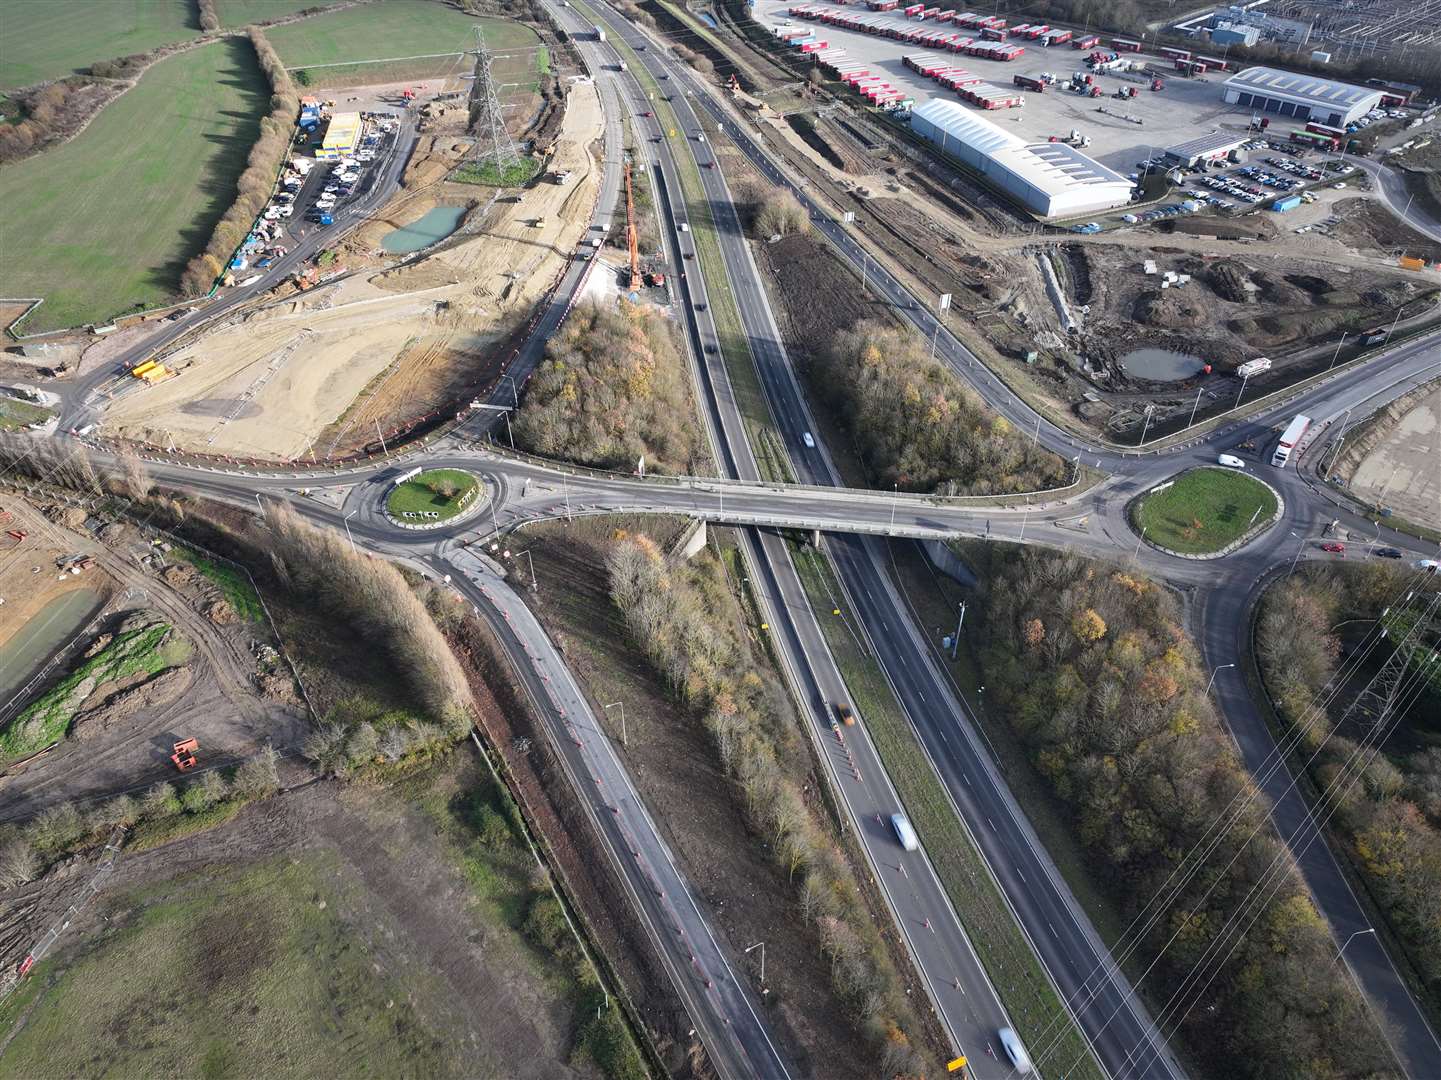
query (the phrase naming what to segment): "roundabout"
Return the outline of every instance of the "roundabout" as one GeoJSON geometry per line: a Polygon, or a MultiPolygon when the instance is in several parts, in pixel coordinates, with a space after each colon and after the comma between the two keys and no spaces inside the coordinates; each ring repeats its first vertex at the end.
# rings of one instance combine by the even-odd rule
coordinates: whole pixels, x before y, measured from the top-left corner
{"type": "Polygon", "coordinates": [[[1200,466],[1186,471],[1148,490],[1131,503],[1127,518],[1134,531],[1150,545],[1169,554],[1196,559],[1221,558],[1273,526],[1279,520],[1284,504],[1278,492],[1270,485],[1241,470],[1216,466],[1200,466]]]}
{"type": "Polygon", "coordinates": [[[455,468],[416,469],[397,478],[385,497],[383,506],[385,517],[393,524],[407,529],[420,530],[437,528],[474,515],[487,501],[484,484],[480,477],[467,470],[455,468]]]}

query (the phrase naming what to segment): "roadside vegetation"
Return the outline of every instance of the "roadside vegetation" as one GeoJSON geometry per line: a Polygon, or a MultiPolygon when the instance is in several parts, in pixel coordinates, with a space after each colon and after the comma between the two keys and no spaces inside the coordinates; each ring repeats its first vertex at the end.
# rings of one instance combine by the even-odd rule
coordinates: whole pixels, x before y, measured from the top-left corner
{"type": "Polygon", "coordinates": [[[756,209],[753,224],[755,234],[759,239],[809,232],[810,222],[807,213],[797,198],[788,188],[776,188],[765,195],[756,209]]]}
{"type": "Polygon", "coordinates": [[[1168,550],[1189,554],[1219,553],[1251,530],[1272,520],[1278,509],[1277,496],[1267,485],[1239,470],[1208,467],[1193,469],[1179,476],[1164,490],[1144,495],[1134,504],[1131,515],[1132,526],[1150,542],[1168,550]]]}
{"type": "Polygon", "coordinates": [[[529,381],[526,396],[513,424],[517,442],[536,454],[605,468],[632,471],[643,456],[648,470],[676,473],[694,472],[704,456],[704,438],[696,416],[686,363],[669,321],[644,308],[624,302],[613,308],[591,303],[578,305],[548,344],[546,356],[529,381]]]}
{"type": "Polygon", "coordinates": [[[1310,566],[1270,587],[1261,605],[1254,640],[1262,681],[1288,737],[1296,742],[1293,754],[1311,780],[1311,800],[1340,841],[1333,847],[1344,855],[1381,911],[1417,977],[1415,981],[1435,1016],[1441,984],[1441,667],[1435,661],[1441,626],[1434,612],[1421,618],[1434,594],[1434,585],[1406,603],[1405,593],[1420,584],[1415,573],[1394,565],[1310,566]],[[1384,719],[1355,699],[1359,691],[1402,644],[1411,652],[1410,675],[1400,684],[1394,713],[1384,719]]]}
{"type": "Polygon", "coordinates": [[[1069,464],[1050,452],[1031,445],[1029,439],[992,411],[948,369],[928,357],[926,344],[917,334],[868,321],[837,334],[819,356],[812,383],[851,429],[861,461],[878,486],[955,495],[1021,492],[1060,486],[1072,479],[1069,464]]]}
{"type": "MultiPolygon", "coordinates": [[[[1388,1055],[1354,983],[1333,975],[1335,945],[1287,851],[1272,832],[1263,796],[1257,794],[1205,695],[1206,677],[1172,598],[1156,584],[1118,568],[1059,553],[1018,549],[993,557],[983,617],[987,642],[980,653],[988,707],[1007,716],[1057,797],[1070,809],[1078,837],[1107,879],[1113,899],[1132,926],[1118,947],[1154,956],[1143,990],[1169,1005],[1155,1018],[1165,1034],[1185,1038],[1198,1060],[1223,1058],[1235,1077],[1296,1076],[1299,1060],[1308,1076],[1369,1075],[1388,1055]]],[[[1043,1069],[1065,1064],[1034,1043],[1029,1047],[1043,1069]]]]}
{"type": "Polygon", "coordinates": [[[774,857],[793,881],[800,907],[831,964],[832,983],[873,1046],[882,1076],[909,1075],[924,1071],[924,1060],[907,1035],[916,1025],[895,968],[859,894],[843,855],[812,815],[799,784],[779,767],[773,717],[784,708],[768,698],[767,686],[753,669],[755,661],[736,612],[720,562],[706,554],[689,563],[672,563],[647,537],[630,537],[615,543],[607,558],[612,597],[638,647],[709,734],[727,776],[738,788],[753,829],[768,839],[774,857]]]}
{"type": "Polygon", "coordinates": [[[0,262],[0,293],[10,297],[44,297],[46,302],[21,326],[24,333],[102,322],[128,311],[160,305],[174,297],[186,262],[233,201],[269,95],[249,42],[230,38],[179,53],[151,65],[136,85],[104,108],[81,134],[64,144],[0,170],[0,200],[8,209],[0,220],[0,247],[8,253],[0,262]]]}
{"type": "Polygon", "coordinates": [[[177,558],[191,564],[219,587],[225,599],[237,616],[249,622],[259,622],[263,620],[264,614],[257,592],[245,574],[234,566],[213,560],[182,545],[176,545],[171,552],[177,558]]]}

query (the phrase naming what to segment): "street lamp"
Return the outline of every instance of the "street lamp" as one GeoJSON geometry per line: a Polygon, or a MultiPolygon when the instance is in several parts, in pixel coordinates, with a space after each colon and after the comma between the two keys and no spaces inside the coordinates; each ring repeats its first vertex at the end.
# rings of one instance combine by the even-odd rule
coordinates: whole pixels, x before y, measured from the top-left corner
{"type": "Polygon", "coordinates": [[[893,499],[891,516],[890,521],[890,526],[894,529],[895,519],[898,501],[898,481],[893,483],[893,499]]]}
{"type": "Polygon", "coordinates": [[[509,381],[511,385],[513,401],[513,406],[518,408],[518,393],[516,383],[514,377],[503,373],[500,377],[502,381],[509,381]]]}
{"type": "Polygon", "coordinates": [[[619,707],[622,729],[622,743],[628,750],[628,743],[624,709],[623,702],[618,701],[602,707],[608,712],[612,708],[619,707]]]}
{"type": "Polygon", "coordinates": [[[1298,536],[1293,530],[1288,530],[1291,536],[1300,540],[1292,565],[1288,571],[1288,577],[1294,573],[1300,555],[1305,548],[1306,538],[1298,536]]]}
{"type": "Polygon", "coordinates": [[[1219,670],[1227,668],[1233,668],[1237,666],[1234,662],[1220,665],[1213,669],[1204,694],[1203,696],[1209,696],[1213,685],[1219,670]]]}
{"type": "Polygon", "coordinates": [[[532,577],[532,583],[531,587],[533,592],[538,591],[538,583],[535,572],[532,556],[529,549],[525,549],[522,551],[514,553],[517,558],[523,554],[527,557],[529,567],[532,577]]]}
{"type": "Polygon", "coordinates": [[[764,988],[765,978],[765,943],[762,941],[744,949],[744,951],[747,955],[757,948],[761,950],[760,955],[761,959],[760,964],[760,979],[763,994],[769,992],[764,988]]]}
{"type": "Polygon", "coordinates": [[[1368,928],[1358,931],[1352,933],[1341,946],[1337,953],[1336,960],[1340,959],[1346,948],[1355,937],[1375,934],[1376,930],[1373,926],[1368,928]]]}
{"type": "Polygon", "coordinates": [[[1339,356],[1339,352],[1347,336],[1347,332],[1343,332],[1333,355],[1333,359],[1330,366],[1328,368],[1328,372],[1334,367],[1339,356]]]}
{"type": "Polygon", "coordinates": [[[348,523],[351,517],[355,516],[359,512],[358,508],[345,516],[343,521],[353,554],[358,554],[354,540],[348,523]]]}

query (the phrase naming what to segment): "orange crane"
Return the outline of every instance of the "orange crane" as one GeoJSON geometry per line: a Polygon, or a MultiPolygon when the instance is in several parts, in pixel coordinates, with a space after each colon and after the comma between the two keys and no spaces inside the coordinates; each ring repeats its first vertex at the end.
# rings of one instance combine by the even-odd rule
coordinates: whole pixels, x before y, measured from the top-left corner
{"type": "Polygon", "coordinates": [[[642,280],[639,265],[638,239],[636,230],[631,177],[631,163],[627,160],[624,167],[624,174],[626,194],[627,236],[630,260],[630,289],[634,294],[642,288],[642,280]]]}

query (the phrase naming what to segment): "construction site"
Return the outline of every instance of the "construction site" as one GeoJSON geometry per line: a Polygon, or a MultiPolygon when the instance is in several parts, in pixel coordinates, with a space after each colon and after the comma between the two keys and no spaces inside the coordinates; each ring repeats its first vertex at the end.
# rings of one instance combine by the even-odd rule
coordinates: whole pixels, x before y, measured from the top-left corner
{"type": "Polygon", "coordinates": [[[528,141],[537,177],[518,189],[457,182],[457,171],[488,151],[487,138],[470,134],[467,109],[427,103],[420,109],[420,136],[395,196],[322,256],[296,281],[279,285],[253,304],[159,358],[168,377],[150,382],[118,379],[104,419],[106,433],[141,442],[211,454],[283,460],[343,456],[373,444],[421,417],[457,404],[499,380],[509,343],[577,254],[597,197],[602,116],[595,86],[586,78],[572,78],[529,119],[509,119],[507,136],[528,141]],[[448,224],[441,236],[416,252],[394,241],[440,217],[448,224]]]}
{"type": "MultiPolygon", "coordinates": [[[[1265,374],[1248,380],[1246,394],[1267,392],[1385,340],[1386,333],[1434,320],[1441,279],[1434,271],[1402,268],[1398,249],[1435,259],[1441,248],[1400,223],[1370,196],[1364,174],[1316,190],[1311,201],[1283,216],[1259,210],[1231,218],[1180,218],[1063,239],[1044,235],[1037,225],[963,172],[940,163],[886,120],[795,77],[770,51],[758,49],[723,7],[723,50],[709,54],[722,76],[737,75],[736,105],[757,119],[757,135],[807,181],[810,192],[841,214],[852,213],[857,236],[923,295],[952,294],[945,325],[973,351],[1056,418],[1123,440],[1136,437],[1147,422],[1163,428],[1185,422],[1200,390],[1199,416],[1235,398],[1244,377],[1235,375],[1238,365],[1263,356],[1271,361],[1265,374]],[[1155,368],[1122,361],[1154,350],[1176,355],[1155,368]]],[[[835,298],[862,285],[857,275],[814,239],[799,238],[774,247],[765,259],[784,283],[783,303],[807,314],[803,348],[810,348],[856,319],[884,314],[873,301],[841,305],[835,298]]],[[[748,179],[760,193],[765,182],[718,129],[707,133],[729,176],[748,179]]]]}

